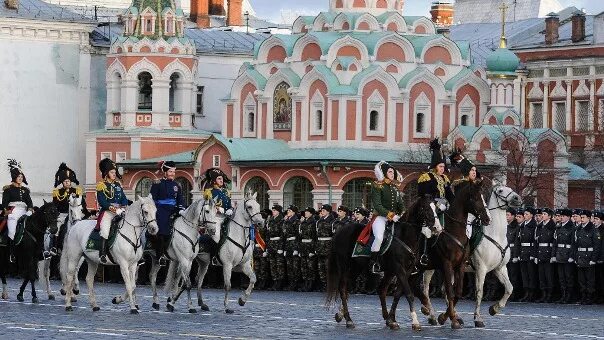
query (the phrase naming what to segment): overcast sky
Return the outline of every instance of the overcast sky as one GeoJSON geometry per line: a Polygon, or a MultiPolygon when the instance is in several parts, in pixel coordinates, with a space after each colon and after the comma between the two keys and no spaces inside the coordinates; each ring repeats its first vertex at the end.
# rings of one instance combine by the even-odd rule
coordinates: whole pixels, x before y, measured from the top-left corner
{"type": "MultiPolygon", "coordinates": [[[[289,22],[290,23],[299,15],[314,15],[321,11],[327,10],[329,0],[250,0],[255,10],[258,17],[270,20],[277,23],[289,22]]],[[[588,13],[598,13],[604,11],[604,0],[559,0],[563,6],[573,6],[586,9],[588,13]]],[[[428,15],[430,6],[433,0],[405,0],[404,15],[428,15]]]]}

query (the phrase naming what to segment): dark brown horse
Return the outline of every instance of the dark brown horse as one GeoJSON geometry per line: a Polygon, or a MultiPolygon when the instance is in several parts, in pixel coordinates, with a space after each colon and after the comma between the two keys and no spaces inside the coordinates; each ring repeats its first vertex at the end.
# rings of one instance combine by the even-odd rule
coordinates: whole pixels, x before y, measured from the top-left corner
{"type": "Polygon", "coordinates": [[[482,181],[474,182],[467,181],[457,185],[455,191],[455,198],[450,207],[444,214],[445,220],[444,230],[435,238],[428,242],[428,264],[425,268],[424,279],[424,289],[419,296],[422,302],[422,313],[429,316],[429,324],[436,324],[434,311],[425,287],[433,272],[433,269],[440,270],[443,275],[446,297],[446,301],[448,305],[446,312],[439,315],[438,322],[443,325],[447,317],[451,319],[453,329],[458,329],[462,327],[462,322],[455,309],[456,304],[462,294],[465,263],[468,259],[470,254],[469,240],[466,234],[466,226],[469,214],[476,216],[482,225],[487,226],[490,221],[490,215],[482,194],[482,181]]]}
{"type": "MultiPolygon", "coordinates": [[[[414,308],[414,296],[408,281],[409,277],[415,266],[420,237],[420,231],[423,226],[432,227],[435,222],[435,215],[434,206],[429,198],[422,197],[410,207],[407,214],[399,221],[394,224],[394,236],[390,247],[382,257],[384,276],[379,287],[383,318],[391,329],[399,329],[400,327],[396,320],[396,310],[399,299],[403,294],[407,298],[412,318],[412,329],[421,330],[414,308]],[[389,313],[386,306],[386,294],[393,277],[396,277],[398,283],[393,302],[389,313]]],[[[328,277],[326,305],[330,306],[339,298],[341,302],[340,310],[336,313],[335,318],[338,323],[345,319],[347,328],[353,328],[354,324],[348,310],[349,285],[356,283],[356,277],[362,272],[368,270],[369,257],[352,257],[354,246],[359,235],[365,226],[357,223],[351,223],[338,229],[333,238],[332,246],[328,260],[327,273],[328,277]]]]}

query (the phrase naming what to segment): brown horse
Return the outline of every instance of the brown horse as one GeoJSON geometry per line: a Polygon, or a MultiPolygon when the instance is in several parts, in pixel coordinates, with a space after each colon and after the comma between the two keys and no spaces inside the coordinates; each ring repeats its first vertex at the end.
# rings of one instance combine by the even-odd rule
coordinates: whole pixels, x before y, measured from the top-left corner
{"type": "MultiPolygon", "coordinates": [[[[440,270],[443,275],[446,297],[446,301],[448,305],[446,312],[439,315],[438,321],[442,326],[448,316],[452,322],[451,327],[456,330],[462,327],[462,321],[457,315],[455,306],[462,294],[465,264],[470,254],[469,240],[466,234],[466,226],[469,214],[476,216],[482,225],[489,226],[490,217],[487,206],[481,193],[483,181],[472,182],[468,181],[457,185],[455,191],[455,198],[450,207],[444,214],[445,224],[443,232],[428,242],[428,265],[422,269],[429,271],[424,274],[424,287],[428,283],[432,273],[431,269],[440,270]]],[[[420,293],[419,297],[422,302],[422,313],[429,316],[429,324],[436,324],[435,314],[425,288],[420,293]]]]}

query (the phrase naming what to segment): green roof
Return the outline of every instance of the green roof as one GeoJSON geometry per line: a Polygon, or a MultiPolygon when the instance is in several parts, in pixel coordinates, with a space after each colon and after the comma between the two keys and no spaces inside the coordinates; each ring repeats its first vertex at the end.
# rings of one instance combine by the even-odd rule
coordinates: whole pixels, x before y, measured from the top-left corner
{"type": "Polygon", "coordinates": [[[581,167],[573,163],[568,163],[569,173],[569,180],[593,180],[592,176],[588,173],[588,171],[581,167]]]}
{"type": "Polygon", "coordinates": [[[173,161],[177,164],[184,165],[182,164],[190,165],[194,164],[195,160],[194,156],[196,151],[194,150],[189,151],[152,158],[146,159],[131,159],[120,162],[117,164],[120,165],[131,166],[155,164],[163,160],[169,160],[173,161]]]}
{"type": "Polygon", "coordinates": [[[426,70],[426,68],[422,66],[419,66],[413,70],[402,77],[398,84],[400,89],[401,88],[407,88],[407,85],[408,87],[410,81],[417,75],[426,70]]]}
{"type": "Polygon", "coordinates": [[[515,72],[519,65],[520,61],[518,57],[512,52],[506,48],[498,48],[487,57],[486,61],[487,67],[489,74],[502,75],[506,75],[515,76],[517,72],[515,72]]]}
{"type": "Polygon", "coordinates": [[[439,35],[430,35],[426,36],[410,35],[403,35],[403,38],[404,37],[412,43],[417,58],[421,57],[423,51],[426,44],[431,41],[433,40],[442,37],[439,35]]]}
{"type": "Polygon", "coordinates": [[[412,24],[416,21],[420,19],[425,18],[424,16],[403,16],[404,19],[407,24],[412,24]]]}
{"type": "Polygon", "coordinates": [[[290,81],[290,86],[294,87],[298,87],[300,84],[301,79],[300,78],[294,71],[289,68],[283,68],[278,71],[283,72],[290,81]]]}
{"type": "Polygon", "coordinates": [[[346,56],[340,56],[342,57],[337,57],[336,60],[339,61],[340,65],[342,66],[343,70],[348,70],[349,66],[354,63],[355,60],[358,60],[354,57],[346,56]]]}
{"type": "Polygon", "coordinates": [[[501,110],[497,108],[492,108],[487,112],[487,116],[491,115],[495,117],[497,121],[497,124],[503,124],[504,122],[505,117],[509,116],[509,115],[513,116],[518,120],[516,121],[520,121],[520,118],[517,112],[513,109],[503,109],[501,110]]]}
{"type": "Polygon", "coordinates": [[[445,88],[447,91],[451,91],[457,83],[467,75],[473,72],[469,69],[470,68],[464,67],[463,69],[445,83],[445,88]]]}

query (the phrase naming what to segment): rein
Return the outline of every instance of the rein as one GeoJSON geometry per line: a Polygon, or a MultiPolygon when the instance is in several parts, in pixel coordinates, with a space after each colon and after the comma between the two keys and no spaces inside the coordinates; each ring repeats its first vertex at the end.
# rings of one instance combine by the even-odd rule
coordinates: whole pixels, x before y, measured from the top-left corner
{"type": "MultiPolygon", "coordinates": [[[[231,242],[242,251],[241,259],[238,264],[241,264],[246,253],[252,242],[249,236],[249,232],[250,226],[245,226],[241,224],[232,218],[227,216],[227,233],[226,240],[231,242]],[[244,230],[245,245],[242,245],[235,240],[229,235],[230,225],[231,221],[232,222],[244,230]],[[248,230],[248,233],[246,237],[246,230],[248,230]]],[[[251,224],[252,220],[253,222],[253,217],[260,214],[260,211],[252,215],[245,207],[246,203],[252,199],[245,199],[243,205],[245,210],[249,218],[251,224]]],[[[238,206],[233,213],[234,216],[239,208],[238,206]]]]}
{"type": "Polygon", "coordinates": [[[132,246],[136,253],[142,245],[142,240],[141,242],[143,231],[137,235],[136,230],[137,227],[141,227],[144,231],[148,228],[148,224],[157,220],[153,219],[148,221],[144,215],[142,209],[142,203],[141,205],[141,210],[140,214],[143,222],[142,226],[133,224],[133,223],[127,221],[126,216],[122,219],[120,226],[118,228],[118,234],[128,242],[132,246]],[[136,239],[136,244],[130,238],[125,235],[121,231],[125,223],[133,227],[133,231],[136,239]]]}

